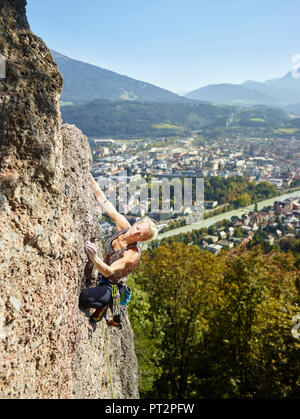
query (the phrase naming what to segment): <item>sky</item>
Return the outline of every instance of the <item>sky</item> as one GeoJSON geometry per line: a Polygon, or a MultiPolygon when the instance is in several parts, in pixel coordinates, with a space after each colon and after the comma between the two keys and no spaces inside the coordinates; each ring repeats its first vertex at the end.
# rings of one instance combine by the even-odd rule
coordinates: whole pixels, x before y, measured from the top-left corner
{"type": "Polygon", "coordinates": [[[71,58],[86,62],[178,93],[188,92],[209,84],[222,83],[242,83],[248,80],[264,81],[277,77],[281,77],[292,69],[292,57],[296,54],[300,54],[300,0],[122,0],[27,0],[27,16],[32,31],[43,39],[48,47],[71,58]]]}

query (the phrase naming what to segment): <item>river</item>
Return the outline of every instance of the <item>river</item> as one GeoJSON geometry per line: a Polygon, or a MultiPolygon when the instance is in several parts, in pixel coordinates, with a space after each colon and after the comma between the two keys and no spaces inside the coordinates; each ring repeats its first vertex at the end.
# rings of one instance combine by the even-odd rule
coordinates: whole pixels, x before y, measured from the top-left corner
{"type": "MultiPolygon", "coordinates": [[[[226,219],[230,220],[232,216],[236,216],[240,217],[245,214],[249,214],[249,211],[254,210],[254,203],[249,206],[245,207],[217,215],[193,224],[189,224],[166,232],[162,233],[157,236],[157,240],[161,240],[165,238],[183,233],[191,232],[193,230],[198,230],[205,227],[207,228],[212,225],[218,222],[226,219]]],[[[284,200],[288,198],[300,197],[300,190],[278,196],[274,198],[268,199],[257,203],[258,211],[273,204],[275,201],[284,200]]]]}

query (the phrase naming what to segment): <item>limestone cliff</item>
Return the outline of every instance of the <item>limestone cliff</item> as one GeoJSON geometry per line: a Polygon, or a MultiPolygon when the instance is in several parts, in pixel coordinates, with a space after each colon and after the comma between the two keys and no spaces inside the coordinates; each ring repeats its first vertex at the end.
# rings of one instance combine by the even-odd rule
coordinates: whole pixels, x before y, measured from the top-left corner
{"type": "MultiPolygon", "coordinates": [[[[105,350],[103,324],[98,325],[96,332],[89,327],[88,318],[78,309],[78,298],[81,288],[93,284],[84,249],[85,241],[92,240],[101,245],[101,233],[95,208],[95,202],[88,180],[88,174],[93,161],[87,139],[75,126],[61,124],[59,101],[63,81],[49,50],[42,40],[31,32],[27,21],[25,0],[0,0],[0,51],[6,59],[6,77],[0,81],[0,358],[0,398],[112,398],[105,350]]],[[[137,398],[137,366],[133,342],[133,335],[127,316],[125,316],[125,328],[121,331],[105,327],[108,345],[114,394],[115,398],[137,398]]]]}

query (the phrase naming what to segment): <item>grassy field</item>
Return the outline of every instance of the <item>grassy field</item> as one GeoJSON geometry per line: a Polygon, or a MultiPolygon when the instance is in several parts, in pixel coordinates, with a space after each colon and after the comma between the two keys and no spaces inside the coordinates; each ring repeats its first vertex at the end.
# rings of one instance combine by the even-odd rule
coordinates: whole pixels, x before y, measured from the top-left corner
{"type": "Polygon", "coordinates": [[[265,123],[266,121],[264,119],[260,118],[251,118],[251,121],[265,123]]]}
{"type": "Polygon", "coordinates": [[[275,131],[276,132],[281,133],[285,133],[292,134],[297,132],[300,130],[297,128],[281,128],[275,131]]]}
{"type": "Polygon", "coordinates": [[[159,129],[173,129],[184,130],[184,127],[170,124],[168,123],[162,123],[160,124],[154,124],[153,127],[159,129]]]}
{"type": "Polygon", "coordinates": [[[137,100],[138,97],[132,93],[127,91],[125,91],[121,96],[120,94],[120,99],[125,100],[131,101],[136,100],[137,100]]]}

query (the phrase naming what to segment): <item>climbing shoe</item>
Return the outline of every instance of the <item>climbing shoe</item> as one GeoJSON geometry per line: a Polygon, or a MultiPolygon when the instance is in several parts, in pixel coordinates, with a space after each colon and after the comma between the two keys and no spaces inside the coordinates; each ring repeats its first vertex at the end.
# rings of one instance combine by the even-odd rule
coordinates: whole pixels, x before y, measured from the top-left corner
{"type": "Polygon", "coordinates": [[[113,326],[118,328],[121,329],[123,328],[123,326],[121,322],[121,316],[119,315],[115,315],[113,318],[113,320],[107,320],[107,325],[109,326],[113,326]]]}
{"type": "Polygon", "coordinates": [[[96,311],[90,316],[90,320],[95,322],[99,322],[103,319],[102,318],[106,316],[107,305],[106,307],[96,309],[96,311]]]}
{"type": "Polygon", "coordinates": [[[122,323],[116,322],[112,320],[107,320],[107,324],[108,326],[112,326],[116,327],[121,330],[123,327],[122,323]]]}

